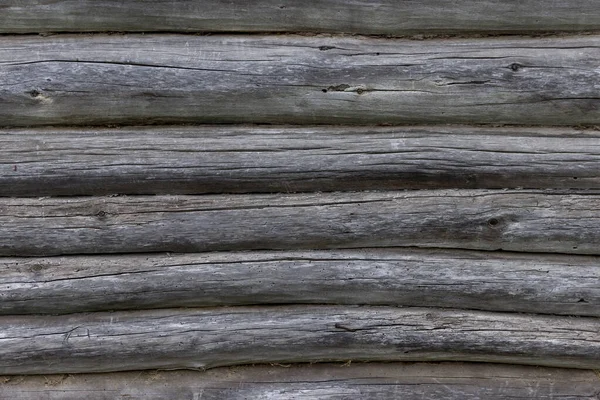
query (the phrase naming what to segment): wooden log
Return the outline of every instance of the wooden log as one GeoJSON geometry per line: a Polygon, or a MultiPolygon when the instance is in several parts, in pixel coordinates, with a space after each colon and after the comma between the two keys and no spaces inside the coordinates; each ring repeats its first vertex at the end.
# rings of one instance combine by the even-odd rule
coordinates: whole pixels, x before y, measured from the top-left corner
{"type": "Polygon", "coordinates": [[[521,32],[597,30],[600,26],[600,17],[595,0],[566,1],[530,0],[516,2],[504,0],[455,0],[451,2],[440,0],[424,0],[416,2],[389,0],[364,1],[324,0],[287,1],[275,0],[263,0],[249,3],[244,0],[154,0],[150,2],[142,0],[104,0],[100,2],[91,0],[58,0],[50,2],[42,0],[3,0],[0,15],[0,32],[17,33],[115,31],[151,31],[192,32],[217,31],[284,32],[295,31],[360,33],[394,35],[478,32],[485,33],[517,33],[521,32]]]}
{"type": "Polygon", "coordinates": [[[144,311],[80,314],[61,316],[0,316],[0,374],[89,373],[149,369],[209,368],[242,364],[333,361],[455,361],[492,362],[589,369],[600,368],[600,318],[543,316],[533,314],[493,313],[422,308],[313,306],[282,306],[278,307],[246,307],[203,309],[168,309],[144,311]]]}
{"type": "Polygon", "coordinates": [[[498,311],[589,316],[600,317],[600,270],[597,257],[485,253],[481,252],[399,249],[370,249],[366,250],[334,251],[223,253],[160,255],[79,256],[44,258],[0,258],[0,314],[57,314],[113,310],[270,304],[348,304],[446,307],[498,311]]]}
{"type": "Polygon", "coordinates": [[[597,192],[451,190],[375,192],[282,195],[138,196],[132,197],[28,198],[0,198],[0,256],[34,256],[69,254],[148,252],[190,252],[277,249],[287,250],[374,247],[429,247],[582,254],[599,254],[600,232],[597,228],[600,196],[597,192]]]}
{"type": "Polygon", "coordinates": [[[97,400],[116,399],[141,400],[171,400],[175,399],[196,400],[242,400],[253,399],[288,400],[306,398],[333,400],[349,399],[386,400],[415,400],[439,398],[460,400],[467,399],[542,399],[546,400],[565,399],[594,399],[600,387],[600,381],[593,371],[493,364],[445,363],[370,363],[261,366],[220,368],[202,372],[194,371],[154,371],[75,375],[15,376],[0,376],[0,397],[15,400],[38,400],[44,398],[55,400],[97,400]]]}
{"type": "Polygon", "coordinates": [[[50,37],[8,36],[0,39],[0,80],[3,84],[0,94],[0,126],[74,125],[189,123],[397,124],[420,123],[566,125],[592,125],[600,123],[600,99],[597,88],[599,76],[597,61],[600,56],[599,37],[470,39],[419,41],[364,38],[243,35],[227,36],[151,35],[67,35],[50,37]]]}
{"type": "Polygon", "coordinates": [[[111,194],[175,194],[334,191],[454,188],[600,188],[600,133],[590,130],[531,128],[433,127],[372,128],[354,127],[231,127],[204,126],[119,129],[66,129],[0,130],[0,147],[2,151],[0,182],[0,196],[102,195],[111,194]]]}

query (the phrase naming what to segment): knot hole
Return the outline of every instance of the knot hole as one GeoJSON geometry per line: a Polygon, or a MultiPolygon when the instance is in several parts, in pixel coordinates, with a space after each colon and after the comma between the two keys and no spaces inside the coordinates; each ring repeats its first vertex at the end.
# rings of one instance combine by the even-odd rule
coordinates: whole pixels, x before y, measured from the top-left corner
{"type": "Polygon", "coordinates": [[[496,218],[492,218],[487,221],[489,222],[487,222],[490,227],[495,227],[499,225],[500,224],[500,220],[496,218]]]}

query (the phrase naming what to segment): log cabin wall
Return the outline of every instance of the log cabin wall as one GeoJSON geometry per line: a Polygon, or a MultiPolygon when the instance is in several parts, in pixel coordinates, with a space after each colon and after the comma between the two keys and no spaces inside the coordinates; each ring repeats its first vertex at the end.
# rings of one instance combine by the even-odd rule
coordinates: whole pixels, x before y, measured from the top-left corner
{"type": "Polygon", "coordinates": [[[4,0],[0,6],[0,375],[0,399],[299,399],[493,398],[600,399],[600,131],[600,10],[596,0],[456,1],[228,0],[4,0]]]}

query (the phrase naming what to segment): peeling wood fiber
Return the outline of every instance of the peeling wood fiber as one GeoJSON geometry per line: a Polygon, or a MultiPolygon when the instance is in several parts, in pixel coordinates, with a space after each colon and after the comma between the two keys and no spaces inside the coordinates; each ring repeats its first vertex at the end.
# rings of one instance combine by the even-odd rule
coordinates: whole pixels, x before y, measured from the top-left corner
{"type": "Polygon", "coordinates": [[[600,26],[600,14],[595,0],[525,0],[521,1],[495,0],[455,0],[451,2],[440,0],[404,1],[392,0],[349,1],[345,0],[264,0],[252,2],[245,0],[154,0],[150,2],[142,0],[101,0],[3,0],[0,10],[0,32],[13,33],[115,31],[228,32],[288,32],[292,31],[313,32],[336,32],[391,35],[457,33],[527,33],[543,31],[568,31],[597,30],[600,26]]]}
{"type": "Polygon", "coordinates": [[[346,304],[445,307],[494,311],[591,316],[600,317],[600,268],[597,257],[470,252],[450,250],[370,249],[366,250],[327,251],[237,252],[161,255],[153,254],[52,257],[48,258],[0,258],[0,314],[57,314],[98,311],[159,308],[281,304],[346,304]]]}
{"type": "Polygon", "coordinates": [[[128,194],[182,194],[335,191],[461,188],[567,188],[600,189],[600,132],[562,128],[401,127],[240,127],[198,126],[194,127],[140,127],[124,129],[54,128],[0,130],[0,147],[2,151],[0,162],[0,196],[46,196],[128,194]]]}
{"type": "Polygon", "coordinates": [[[250,399],[293,400],[304,398],[315,398],[327,400],[357,399],[376,400],[421,400],[425,398],[439,398],[460,400],[484,398],[494,400],[523,399],[553,400],[557,399],[584,400],[594,399],[600,385],[600,381],[593,371],[492,364],[464,363],[352,363],[345,364],[282,365],[220,368],[207,371],[156,371],[74,375],[16,376],[0,376],[0,397],[15,400],[39,400],[42,394],[53,400],[101,400],[121,398],[131,400],[198,400],[246,400],[250,399]]]}
{"type": "Polygon", "coordinates": [[[43,198],[37,199],[0,199],[0,256],[33,256],[75,254],[145,252],[194,252],[273,249],[320,249],[406,246],[585,254],[598,254],[600,235],[597,228],[600,195],[594,192],[542,191],[433,190],[429,191],[383,192],[280,195],[230,195],[43,198]]]}
{"type": "Polygon", "coordinates": [[[397,124],[462,124],[591,125],[600,123],[599,68],[600,49],[598,37],[470,39],[418,41],[365,38],[239,35],[196,36],[174,35],[61,35],[46,37],[0,37],[0,126],[80,125],[186,123],[397,124]]]}
{"type": "Polygon", "coordinates": [[[282,306],[257,308],[175,309],[106,313],[74,314],[63,316],[1,316],[0,324],[5,327],[0,333],[0,374],[84,373],[152,369],[208,368],[253,363],[270,363],[336,361],[458,361],[494,362],[588,369],[600,368],[600,318],[566,317],[445,310],[426,308],[303,306],[282,306]]]}

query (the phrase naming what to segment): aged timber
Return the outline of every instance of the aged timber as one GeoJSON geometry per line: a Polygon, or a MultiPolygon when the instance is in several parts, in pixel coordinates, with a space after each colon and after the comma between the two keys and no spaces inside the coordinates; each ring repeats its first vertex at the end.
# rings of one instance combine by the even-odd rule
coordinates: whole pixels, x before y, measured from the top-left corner
{"type": "Polygon", "coordinates": [[[387,0],[354,1],[340,0],[304,0],[300,2],[287,0],[264,0],[252,2],[245,0],[154,0],[150,2],[142,0],[73,0],[3,0],[0,6],[0,32],[21,33],[99,31],[159,31],[200,32],[213,31],[287,32],[292,31],[337,32],[392,35],[454,33],[474,32],[481,33],[520,33],[524,32],[597,30],[600,26],[600,14],[595,0],[525,0],[519,1],[497,0],[431,0],[409,1],[387,0]]]}
{"type": "Polygon", "coordinates": [[[281,365],[219,368],[206,371],[153,371],[78,375],[72,374],[33,376],[0,376],[0,397],[13,400],[38,400],[43,396],[56,400],[104,400],[108,399],[151,400],[240,400],[255,399],[278,400],[296,400],[300,398],[315,398],[327,400],[355,399],[376,400],[421,400],[425,398],[440,398],[458,400],[482,398],[497,400],[555,399],[592,400],[600,389],[600,381],[594,371],[476,363],[349,363],[343,364],[281,365]]]}
{"type": "Polygon", "coordinates": [[[365,38],[245,35],[192,36],[188,35],[60,35],[46,37],[10,36],[0,37],[0,126],[81,125],[181,123],[399,124],[416,123],[462,123],[556,125],[600,125],[600,97],[598,93],[600,45],[598,36],[539,38],[465,39],[420,41],[365,38]]]}
{"type": "Polygon", "coordinates": [[[372,192],[282,195],[230,195],[40,198],[0,198],[0,256],[34,256],[72,254],[145,252],[190,252],[275,249],[285,250],[407,246],[584,254],[599,254],[600,232],[597,228],[599,222],[600,194],[591,191],[477,190],[432,190],[428,191],[372,192]]]}
{"type": "Polygon", "coordinates": [[[588,369],[600,368],[600,318],[542,316],[533,314],[497,313],[420,308],[323,306],[282,306],[278,307],[245,307],[202,309],[170,309],[125,312],[72,314],[64,316],[1,316],[0,323],[4,328],[0,333],[0,374],[89,373],[149,369],[208,368],[253,363],[313,362],[320,361],[462,361],[493,362],[588,369]]]}
{"type": "Polygon", "coordinates": [[[0,147],[2,151],[0,162],[0,196],[104,195],[111,194],[177,194],[370,190],[456,188],[573,188],[600,189],[600,132],[565,128],[401,127],[238,127],[198,126],[194,127],[140,127],[124,129],[76,129],[54,128],[0,130],[0,147]]]}
{"type": "Polygon", "coordinates": [[[499,311],[590,316],[600,317],[600,267],[597,257],[496,253],[442,250],[387,249],[367,250],[283,252],[240,252],[159,255],[155,254],[52,257],[48,258],[0,258],[0,314],[57,314],[109,310],[273,304],[356,304],[446,307],[499,311]]]}

